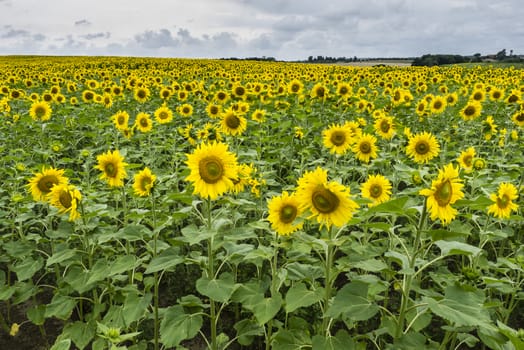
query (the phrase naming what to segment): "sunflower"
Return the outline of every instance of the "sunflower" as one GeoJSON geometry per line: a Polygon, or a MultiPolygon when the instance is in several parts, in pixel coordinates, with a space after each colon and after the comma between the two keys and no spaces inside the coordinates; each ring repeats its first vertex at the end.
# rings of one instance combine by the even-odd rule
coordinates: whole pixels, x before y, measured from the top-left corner
{"type": "Polygon", "coordinates": [[[237,179],[238,175],[238,169],[237,158],[235,154],[228,151],[228,144],[212,142],[200,144],[191,154],[186,154],[187,158],[186,163],[191,173],[184,179],[193,183],[194,189],[193,193],[212,200],[232,189],[234,185],[233,181],[237,179]]]}
{"type": "Polygon", "coordinates": [[[142,86],[134,89],[134,99],[140,103],[143,103],[147,101],[150,95],[151,94],[149,89],[147,87],[143,86],[142,86]]]}
{"type": "Polygon", "coordinates": [[[395,130],[393,121],[394,121],[393,117],[383,115],[376,119],[376,120],[374,124],[374,128],[376,133],[384,139],[389,140],[394,136],[395,130]]]}
{"type": "Polygon", "coordinates": [[[194,146],[196,143],[196,139],[197,137],[195,129],[192,123],[188,123],[184,128],[179,128],[179,133],[187,140],[190,145],[194,146]]]}
{"type": "Polygon", "coordinates": [[[389,180],[382,175],[378,174],[379,175],[370,175],[367,180],[361,185],[361,189],[362,197],[372,200],[373,201],[367,205],[371,207],[389,200],[391,194],[391,190],[392,186],[389,180]]]}
{"type": "Polygon", "coordinates": [[[418,193],[427,197],[427,207],[430,211],[430,215],[432,220],[440,219],[445,226],[453,220],[457,213],[457,210],[450,206],[460,199],[461,199],[465,196],[461,190],[463,186],[459,177],[458,168],[454,168],[451,163],[440,169],[437,179],[432,181],[431,189],[421,189],[418,193]]]}
{"type": "Polygon", "coordinates": [[[406,154],[412,158],[419,164],[426,163],[438,155],[440,151],[440,147],[438,142],[435,136],[427,132],[415,134],[409,138],[408,143],[406,147],[406,154]]]}
{"type": "Polygon", "coordinates": [[[123,130],[128,128],[129,118],[129,114],[125,111],[119,111],[111,117],[112,120],[118,130],[123,130]]]}
{"type": "Polygon", "coordinates": [[[142,170],[134,175],[134,182],[132,186],[135,194],[142,197],[148,196],[150,194],[156,180],[156,177],[147,166],[142,170]]]}
{"type": "Polygon", "coordinates": [[[333,124],[327,129],[322,132],[323,136],[323,143],[325,147],[329,149],[331,154],[335,153],[341,155],[345,153],[350,147],[354,140],[352,132],[350,128],[343,126],[339,124],[333,124]]]}
{"type": "Polygon", "coordinates": [[[230,97],[228,93],[222,90],[218,90],[214,95],[214,96],[213,100],[220,104],[224,104],[225,102],[229,100],[230,97]]]}
{"type": "Polygon", "coordinates": [[[484,136],[486,140],[490,140],[494,134],[495,135],[497,133],[497,129],[498,125],[496,124],[495,123],[493,118],[491,115],[486,117],[486,119],[482,122],[483,126],[483,128],[484,136]]]}
{"type": "Polygon", "coordinates": [[[462,167],[466,172],[467,173],[471,172],[473,168],[473,161],[475,157],[476,153],[474,148],[470,146],[467,150],[463,151],[462,151],[457,160],[458,160],[460,167],[462,167]]]}
{"type": "Polygon", "coordinates": [[[237,169],[238,173],[238,177],[235,179],[233,179],[233,186],[231,190],[232,192],[237,194],[243,191],[246,185],[250,183],[252,174],[255,170],[252,164],[248,165],[249,164],[239,164],[237,169]]]}
{"type": "Polygon", "coordinates": [[[163,105],[162,106],[156,109],[154,113],[155,118],[159,124],[165,124],[171,122],[173,118],[173,112],[167,106],[163,105]]]}
{"type": "Polygon", "coordinates": [[[28,186],[32,196],[35,201],[45,201],[51,193],[52,188],[56,185],[60,185],[67,184],[68,180],[64,175],[64,170],[51,167],[52,168],[47,168],[43,167],[41,172],[35,174],[29,181],[28,186]]]}
{"type": "Polygon", "coordinates": [[[471,100],[462,108],[461,113],[462,118],[467,121],[472,120],[480,116],[482,109],[482,105],[477,101],[473,101],[471,100]]]}
{"type": "Polygon", "coordinates": [[[231,90],[231,95],[236,98],[239,99],[246,99],[247,97],[247,90],[245,87],[238,83],[237,83],[235,84],[234,84],[231,90]]]}
{"type": "Polygon", "coordinates": [[[304,87],[303,83],[299,80],[297,79],[293,79],[292,81],[288,83],[287,88],[287,90],[289,94],[293,94],[300,95],[302,92],[304,88],[304,87]]]}
{"type": "Polygon", "coordinates": [[[86,103],[92,102],[94,100],[95,94],[93,91],[89,90],[84,90],[82,93],[82,100],[86,103]]]}
{"type": "Polygon", "coordinates": [[[489,92],[489,96],[490,100],[494,101],[498,101],[503,99],[504,97],[504,90],[501,89],[497,87],[492,87],[489,92]]]}
{"type": "Polygon", "coordinates": [[[362,133],[360,137],[356,141],[354,145],[352,146],[352,150],[356,155],[359,160],[368,163],[373,157],[373,159],[377,157],[378,148],[376,145],[377,139],[373,135],[366,133],[362,133]]]}
{"type": "Polygon", "coordinates": [[[294,129],[294,137],[300,140],[301,139],[304,137],[304,133],[302,128],[298,126],[295,126],[294,129]]]}
{"type": "Polygon", "coordinates": [[[173,93],[171,89],[167,87],[162,87],[159,92],[159,94],[160,98],[164,100],[168,100],[170,98],[173,93]]]}
{"type": "Polygon", "coordinates": [[[446,95],[446,101],[447,105],[454,106],[458,101],[458,94],[455,92],[453,92],[446,95]]]}
{"type": "Polygon", "coordinates": [[[512,211],[518,211],[518,205],[512,201],[518,198],[518,192],[517,187],[510,183],[501,183],[498,188],[497,193],[491,193],[490,198],[494,203],[488,207],[488,214],[492,214],[496,217],[501,218],[509,218],[512,211]]]}
{"type": "Polygon", "coordinates": [[[112,95],[108,93],[104,93],[102,97],[102,104],[103,104],[105,108],[110,108],[113,104],[113,100],[112,95]]]}
{"type": "Polygon", "coordinates": [[[260,109],[256,109],[251,115],[251,119],[259,123],[261,123],[265,122],[266,118],[265,118],[267,111],[265,110],[260,109]]]}
{"type": "Polygon", "coordinates": [[[242,134],[246,130],[247,126],[247,119],[235,112],[232,108],[229,108],[221,114],[221,127],[222,131],[226,134],[233,135],[233,136],[242,134]]]}
{"type": "Polygon", "coordinates": [[[103,154],[97,156],[98,163],[95,167],[95,169],[99,169],[101,172],[100,179],[105,179],[111,187],[123,187],[123,180],[127,175],[125,168],[128,164],[123,161],[124,157],[120,155],[119,150],[109,151],[103,154]]]}
{"type": "Polygon", "coordinates": [[[52,187],[49,199],[51,205],[58,209],[59,213],[69,213],[69,221],[73,221],[81,217],[78,211],[78,205],[82,197],[80,192],[74,185],[68,184],[60,184],[52,187]]]}
{"type": "Polygon", "coordinates": [[[34,121],[39,121],[37,120],[45,121],[49,120],[51,116],[52,110],[50,106],[47,102],[43,101],[38,101],[40,102],[33,102],[31,105],[29,113],[31,117],[34,121]]]}
{"type": "Polygon", "coordinates": [[[485,99],[486,95],[484,91],[479,89],[474,89],[470,97],[470,100],[478,101],[479,102],[483,102],[485,99]]]}
{"type": "Polygon", "coordinates": [[[338,84],[337,83],[337,87],[336,91],[337,95],[338,95],[343,98],[348,98],[352,92],[352,88],[351,87],[348,83],[342,82],[338,84]]]}
{"type": "Polygon", "coordinates": [[[300,204],[300,210],[304,211],[308,210],[311,214],[308,219],[315,218],[321,226],[326,225],[327,229],[334,225],[340,228],[347,223],[352,217],[353,213],[359,207],[350,197],[350,189],[335,181],[328,183],[327,176],[327,171],[317,166],[316,170],[306,172],[298,181],[298,185],[296,193],[297,198],[300,204]]]}
{"type": "Polygon", "coordinates": [[[482,158],[475,158],[473,161],[473,168],[476,170],[481,170],[485,168],[486,166],[486,161],[482,158]]]}
{"type": "Polygon", "coordinates": [[[440,96],[435,96],[432,100],[429,105],[431,113],[435,114],[439,114],[443,112],[445,110],[447,103],[445,98],[440,96]]]}
{"type": "Polygon", "coordinates": [[[312,98],[316,98],[320,100],[326,100],[328,97],[329,92],[326,86],[323,84],[319,82],[314,85],[311,91],[310,96],[312,98]]]}
{"type": "Polygon", "coordinates": [[[145,133],[151,131],[152,129],[153,124],[149,114],[143,112],[139,112],[141,113],[138,113],[135,120],[134,127],[138,129],[141,132],[145,133]]]}
{"type": "Polygon", "coordinates": [[[524,127],[524,109],[521,109],[512,115],[512,121],[517,125],[520,127],[524,127]]]}
{"type": "Polygon", "coordinates": [[[185,103],[177,107],[177,112],[181,115],[185,117],[188,117],[192,115],[193,113],[193,106],[187,103],[185,103]]]}
{"type": "Polygon", "coordinates": [[[302,228],[302,222],[297,222],[296,219],[301,215],[301,211],[298,200],[295,194],[290,195],[287,191],[283,191],[281,195],[279,196],[272,197],[268,203],[268,219],[271,224],[272,229],[280,235],[288,235],[302,228]]]}
{"type": "Polygon", "coordinates": [[[212,119],[214,119],[218,118],[222,110],[222,106],[214,103],[209,103],[206,107],[206,112],[208,116],[212,119]]]}

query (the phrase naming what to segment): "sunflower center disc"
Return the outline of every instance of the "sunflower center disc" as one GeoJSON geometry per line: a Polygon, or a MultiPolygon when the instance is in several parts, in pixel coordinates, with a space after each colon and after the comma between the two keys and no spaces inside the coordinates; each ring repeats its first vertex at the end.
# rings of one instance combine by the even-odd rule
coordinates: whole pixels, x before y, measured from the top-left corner
{"type": "Polygon", "coordinates": [[[118,124],[121,125],[125,124],[125,117],[123,116],[119,116],[118,119],[118,124]]]}
{"type": "Polygon", "coordinates": [[[466,116],[470,116],[474,115],[476,110],[475,107],[471,106],[469,106],[465,109],[464,113],[466,116]]]}
{"type": "Polygon", "coordinates": [[[339,198],[333,193],[327,189],[322,187],[313,192],[312,199],[313,206],[321,213],[330,213],[335,211],[339,207],[340,202],[339,198]]]}
{"type": "Polygon", "coordinates": [[[201,177],[203,181],[209,184],[213,184],[219,181],[223,176],[224,171],[222,162],[216,157],[206,157],[199,162],[199,172],[201,177]]]}
{"type": "Polygon", "coordinates": [[[113,163],[108,163],[105,167],[104,169],[107,176],[110,177],[115,177],[116,175],[116,169],[113,163]]]}
{"type": "Polygon", "coordinates": [[[37,107],[35,111],[36,116],[39,118],[43,117],[45,115],[46,111],[43,107],[37,107]]]}
{"type": "Polygon", "coordinates": [[[290,223],[296,218],[297,214],[297,209],[295,206],[291,205],[287,205],[280,209],[280,221],[287,224],[290,223]]]}
{"type": "Polygon", "coordinates": [[[62,191],[59,196],[59,201],[64,208],[70,208],[72,204],[72,197],[69,192],[65,191],[62,191]]]}
{"type": "Polygon", "coordinates": [[[142,118],[140,121],[140,125],[143,127],[147,127],[148,126],[148,122],[147,118],[142,118]]]}
{"type": "Polygon", "coordinates": [[[371,152],[371,145],[367,142],[362,142],[359,146],[361,153],[366,154],[371,152]]]}
{"type": "Polygon", "coordinates": [[[463,158],[463,160],[464,164],[469,167],[471,167],[472,166],[473,158],[471,155],[468,155],[463,158]]]}
{"type": "Polygon", "coordinates": [[[53,176],[48,175],[41,178],[37,185],[40,191],[44,193],[49,193],[51,189],[54,185],[58,183],[58,179],[54,176],[53,176]]]}
{"type": "Polygon", "coordinates": [[[451,183],[448,179],[447,181],[443,183],[438,187],[437,188],[435,192],[435,197],[440,207],[441,206],[445,206],[449,204],[451,200],[452,194],[452,187],[451,183]]]}
{"type": "Polygon", "coordinates": [[[418,143],[417,143],[415,148],[417,153],[422,155],[427,153],[429,150],[429,145],[425,142],[420,142],[418,143]]]}
{"type": "Polygon", "coordinates": [[[389,130],[390,129],[390,125],[388,121],[382,121],[380,125],[380,128],[382,132],[387,133],[389,130]]]}
{"type": "Polygon", "coordinates": [[[373,185],[370,189],[370,193],[371,197],[376,198],[380,197],[382,193],[382,187],[379,185],[373,185]]]}
{"type": "Polygon", "coordinates": [[[331,136],[330,141],[336,146],[340,146],[344,144],[346,139],[345,135],[343,132],[339,131],[335,131],[331,136]]]}
{"type": "Polygon", "coordinates": [[[236,116],[234,115],[230,115],[226,117],[226,125],[231,129],[236,129],[238,128],[240,124],[240,119],[236,116]]]}
{"type": "Polygon", "coordinates": [[[509,197],[505,194],[501,197],[498,197],[497,200],[497,206],[502,209],[505,209],[508,205],[510,201],[509,197]]]}
{"type": "Polygon", "coordinates": [[[149,177],[145,177],[141,179],[140,185],[143,191],[147,191],[151,186],[151,178],[149,177]]]}

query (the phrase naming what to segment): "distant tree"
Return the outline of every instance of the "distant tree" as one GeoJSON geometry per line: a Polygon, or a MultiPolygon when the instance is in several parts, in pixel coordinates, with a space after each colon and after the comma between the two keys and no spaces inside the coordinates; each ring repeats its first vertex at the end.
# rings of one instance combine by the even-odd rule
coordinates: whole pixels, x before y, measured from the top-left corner
{"type": "Polygon", "coordinates": [[[496,54],[496,59],[499,60],[504,60],[506,57],[506,49],[503,49],[496,54]]]}

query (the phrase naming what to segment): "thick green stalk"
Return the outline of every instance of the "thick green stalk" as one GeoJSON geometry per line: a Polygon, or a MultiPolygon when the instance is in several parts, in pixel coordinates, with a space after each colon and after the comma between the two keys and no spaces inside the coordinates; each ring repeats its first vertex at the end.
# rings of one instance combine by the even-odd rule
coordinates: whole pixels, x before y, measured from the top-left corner
{"type": "MultiPolygon", "coordinates": [[[[408,307],[410,296],[411,286],[413,278],[413,274],[405,274],[403,278],[402,289],[401,303],[399,311],[399,315],[397,321],[397,326],[395,336],[395,340],[401,337],[403,333],[405,325],[406,313],[408,307]]],[[[416,233],[415,241],[413,243],[413,252],[409,259],[409,266],[410,270],[414,269],[417,256],[419,251],[421,235],[426,218],[427,212],[427,198],[424,201],[422,212],[417,226],[416,233]]]]}
{"type": "Polygon", "coordinates": [[[325,279],[323,308],[323,312],[322,329],[327,338],[330,334],[330,319],[326,316],[327,310],[328,310],[332,292],[332,284],[333,280],[332,271],[333,260],[334,250],[334,246],[332,243],[332,229],[328,228],[328,234],[327,247],[325,253],[325,279]]]}
{"type": "MultiPolygon", "coordinates": [[[[154,273],[154,293],[153,297],[154,317],[154,350],[159,350],[159,283],[160,283],[157,270],[154,273]]],[[[154,191],[152,189],[151,194],[152,207],[153,227],[153,258],[157,256],[157,248],[158,232],[155,232],[156,226],[156,203],[154,195],[154,191]]]]}
{"type": "MultiPolygon", "coordinates": [[[[210,320],[211,342],[211,350],[218,350],[217,343],[217,320],[216,305],[214,301],[210,298],[210,320]]],[[[212,234],[208,240],[208,268],[207,270],[208,278],[213,279],[215,271],[214,270],[214,253],[213,249],[214,237],[212,234]]],[[[211,200],[208,198],[206,202],[207,206],[207,227],[209,233],[212,229],[211,200]]]]}

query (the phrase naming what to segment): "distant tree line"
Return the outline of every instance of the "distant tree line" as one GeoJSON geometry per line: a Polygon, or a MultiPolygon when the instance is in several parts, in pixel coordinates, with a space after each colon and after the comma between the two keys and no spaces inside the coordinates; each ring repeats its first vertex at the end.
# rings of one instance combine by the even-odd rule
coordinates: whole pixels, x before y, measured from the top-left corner
{"type": "Polygon", "coordinates": [[[413,60],[412,66],[436,66],[452,64],[486,62],[492,61],[510,63],[519,63],[524,62],[524,60],[521,56],[513,55],[513,50],[510,50],[510,55],[507,56],[506,49],[502,49],[502,50],[492,55],[487,55],[483,56],[479,53],[474,53],[476,54],[468,56],[445,54],[426,54],[413,60]]]}
{"type": "Polygon", "coordinates": [[[244,60],[263,61],[275,61],[277,60],[273,57],[269,57],[263,56],[261,57],[251,57],[239,58],[235,57],[225,58],[221,58],[221,60],[244,60]]]}

